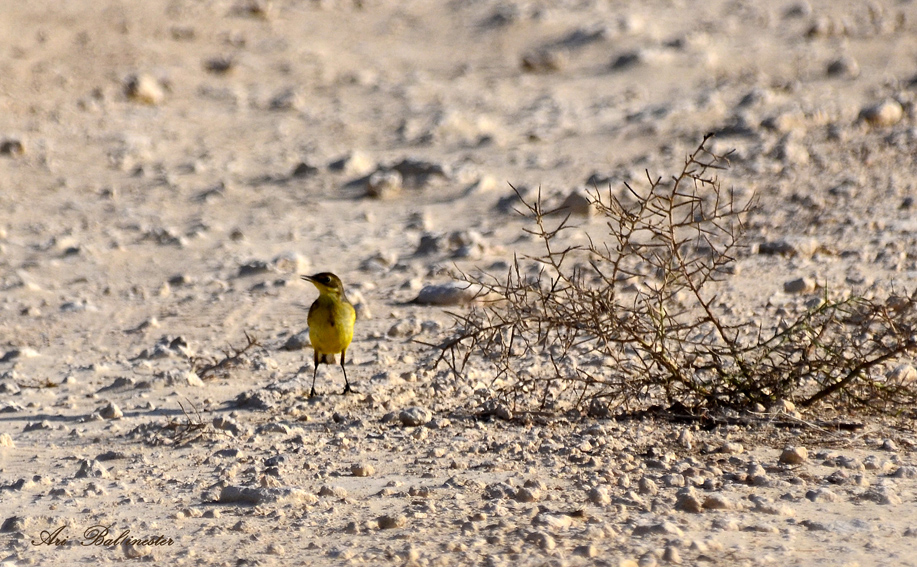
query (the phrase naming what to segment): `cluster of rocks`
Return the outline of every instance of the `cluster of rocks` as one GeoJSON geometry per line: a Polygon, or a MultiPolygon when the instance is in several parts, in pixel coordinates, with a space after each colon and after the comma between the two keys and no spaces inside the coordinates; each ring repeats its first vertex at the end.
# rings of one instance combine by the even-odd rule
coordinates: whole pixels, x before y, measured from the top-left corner
{"type": "MultiPolygon", "coordinates": [[[[78,506],[88,498],[127,498],[134,489],[115,480],[139,466],[151,480],[175,479],[182,507],[155,505],[155,511],[191,531],[179,537],[194,538],[200,532],[218,530],[231,540],[247,537],[260,521],[249,516],[252,509],[304,526],[312,552],[331,560],[376,561],[379,547],[407,539],[405,553],[422,565],[445,552],[462,552],[469,560],[508,564],[555,557],[613,558],[617,565],[678,564],[735,557],[752,559],[754,550],[735,545],[732,534],[749,533],[768,543],[813,532],[845,534],[857,520],[848,516],[842,504],[894,509],[913,497],[917,481],[917,467],[898,446],[917,446],[915,438],[867,438],[802,431],[732,428],[724,438],[721,431],[688,430],[663,423],[569,422],[559,418],[549,427],[526,429],[504,422],[442,416],[420,405],[383,413],[364,411],[366,401],[355,399],[345,406],[361,414],[356,419],[322,401],[313,406],[321,415],[306,422],[273,419],[260,411],[238,411],[201,424],[207,431],[182,445],[191,459],[167,462],[146,459],[138,445],[127,445],[73,462],[69,472],[16,479],[0,487],[12,499],[23,498],[78,506]],[[842,442],[848,449],[816,448],[810,445],[767,446],[802,434],[818,445],[842,442]],[[346,552],[336,541],[351,538],[346,552]],[[770,444],[760,445],[760,437],[771,437],[770,444]]],[[[27,536],[54,524],[54,518],[25,514],[3,517],[2,532],[27,536]]],[[[125,415],[112,403],[100,410],[109,419],[136,422],[146,419],[137,413],[125,415]]],[[[291,544],[282,538],[271,542],[276,555],[291,544]]],[[[89,421],[83,427],[100,428],[89,421]]]]}

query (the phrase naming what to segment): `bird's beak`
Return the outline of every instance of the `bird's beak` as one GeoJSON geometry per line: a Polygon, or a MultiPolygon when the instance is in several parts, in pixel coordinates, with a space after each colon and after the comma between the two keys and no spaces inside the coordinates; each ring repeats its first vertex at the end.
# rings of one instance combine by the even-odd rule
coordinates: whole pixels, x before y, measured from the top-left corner
{"type": "Polygon", "coordinates": [[[304,275],[300,277],[302,278],[301,279],[312,283],[314,284],[316,283],[312,276],[304,275]]]}

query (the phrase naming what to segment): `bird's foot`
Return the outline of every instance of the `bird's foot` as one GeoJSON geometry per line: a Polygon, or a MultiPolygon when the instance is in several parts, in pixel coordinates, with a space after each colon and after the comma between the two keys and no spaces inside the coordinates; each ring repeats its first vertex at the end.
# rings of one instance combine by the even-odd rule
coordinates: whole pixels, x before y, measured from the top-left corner
{"type": "Polygon", "coordinates": [[[310,392],[309,397],[310,399],[316,396],[316,392],[314,388],[315,387],[313,387],[310,392]]]}
{"type": "Polygon", "coordinates": [[[357,392],[351,388],[351,387],[348,382],[345,387],[341,395],[345,395],[349,393],[351,393],[356,394],[357,392]]]}

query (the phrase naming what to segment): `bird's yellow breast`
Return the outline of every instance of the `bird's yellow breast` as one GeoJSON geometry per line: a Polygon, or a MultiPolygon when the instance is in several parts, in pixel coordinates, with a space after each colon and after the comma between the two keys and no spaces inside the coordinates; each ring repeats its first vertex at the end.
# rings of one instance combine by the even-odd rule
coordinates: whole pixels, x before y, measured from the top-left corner
{"type": "Polygon", "coordinates": [[[335,354],[345,351],[352,341],[354,325],[356,317],[354,308],[347,300],[341,297],[333,297],[327,294],[321,294],[311,307],[308,315],[309,335],[313,347],[318,354],[335,354]]]}

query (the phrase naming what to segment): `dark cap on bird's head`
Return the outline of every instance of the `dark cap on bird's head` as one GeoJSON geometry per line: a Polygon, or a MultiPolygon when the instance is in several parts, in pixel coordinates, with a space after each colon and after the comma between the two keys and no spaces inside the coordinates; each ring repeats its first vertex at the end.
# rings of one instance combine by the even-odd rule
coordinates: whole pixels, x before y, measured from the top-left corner
{"type": "Polygon", "coordinates": [[[343,293],[343,285],[340,279],[335,274],[328,272],[323,272],[314,275],[306,276],[301,276],[301,279],[311,282],[318,288],[320,292],[334,292],[343,293]]]}

